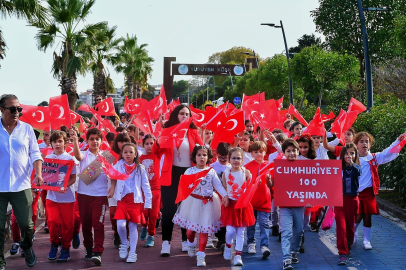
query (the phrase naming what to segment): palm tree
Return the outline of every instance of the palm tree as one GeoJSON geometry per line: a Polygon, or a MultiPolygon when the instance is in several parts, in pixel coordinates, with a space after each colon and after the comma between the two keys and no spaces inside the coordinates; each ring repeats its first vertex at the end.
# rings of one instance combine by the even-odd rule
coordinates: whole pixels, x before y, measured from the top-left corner
{"type": "Polygon", "coordinates": [[[94,24],[87,24],[78,29],[79,24],[84,24],[86,17],[90,14],[90,10],[96,0],[48,0],[51,19],[50,25],[45,27],[35,23],[32,25],[39,29],[36,37],[38,49],[43,51],[52,46],[58,39],[59,53],[54,51],[54,59],[52,68],[53,76],[59,80],[62,94],[67,94],[70,108],[74,110],[76,102],[78,98],[77,91],[77,74],[85,75],[87,67],[87,59],[86,55],[90,55],[92,47],[86,45],[92,43],[96,33],[107,27],[107,22],[101,22],[94,24]]]}
{"type": "Polygon", "coordinates": [[[93,98],[100,94],[104,99],[108,93],[114,93],[115,90],[113,82],[103,63],[104,60],[110,60],[112,56],[110,53],[121,41],[121,39],[114,39],[115,33],[117,27],[115,26],[108,28],[106,25],[106,28],[96,32],[95,37],[92,41],[94,42],[88,45],[94,48],[86,51],[92,52],[89,56],[90,59],[89,68],[92,71],[94,79],[93,88],[93,98]]]}
{"type": "Polygon", "coordinates": [[[115,56],[111,58],[110,62],[115,66],[115,71],[124,73],[125,77],[125,83],[127,87],[128,95],[130,99],[135,98],[139,98],[141,95],[142,86],[145,86],[148,78],[152,71],[151,63],[155,60],[148,56],[148,52],[145,48],[149,44],[143,44],[138,47],[136,35],[131,37],[127,34],[126,38],[122,40],[122,44],[117,47],[118,51],[115,56]]]}
{"type": "MultiPolygon", "coordinates": [[[[0,17],[6,18],[7,17],[15,16],[19,19],[25,19],[38,24],[45,25],[48,20],[48,16],[47,9],[42,6],[39,0],[0,0],[0,17]]],[[[3,34],[0,29],[0,59],[4,59],[5,55],[5,51],[7,47],[5,41],[3,34]]]]}

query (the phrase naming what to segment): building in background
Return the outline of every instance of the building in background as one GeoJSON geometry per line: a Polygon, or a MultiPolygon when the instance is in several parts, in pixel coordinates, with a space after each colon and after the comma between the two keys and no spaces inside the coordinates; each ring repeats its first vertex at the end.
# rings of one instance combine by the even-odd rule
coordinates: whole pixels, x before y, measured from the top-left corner
{"type": "Polygon", "coordinates": [[[91,89],[89,89],[84,92],[79,94],[79,100],[84,104],[88,103],[88,104],[92,106],[93,105],[92,98],[93,90],[91,89]]]}

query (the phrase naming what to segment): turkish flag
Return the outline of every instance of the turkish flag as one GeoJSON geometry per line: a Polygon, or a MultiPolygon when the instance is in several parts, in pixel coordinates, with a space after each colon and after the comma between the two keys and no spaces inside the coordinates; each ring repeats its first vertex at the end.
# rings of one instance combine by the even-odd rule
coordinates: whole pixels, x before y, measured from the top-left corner
{"type": "Polygon", "coordinates": [[[82,118],[80,115],[75,112],[71,110],[70,111],[70,116],[71,124],[74,125],[82,118]]]}
{"type": "Polygon", "coordinates": [[[186,119],[181,123],[168,128],[163,129],[162,133],[158,140],[159,146],[162,148],[171,148],[175,147],[179,148],[189,128],[190,124],[192,120],[192,117],[189,117],[186,119]]]}
{"type": "Polygon", "coordinates": [[[115,109],[112,97],[108,97],[110,98],[105,99],[96,105],[95,108],[97,111],[99,115],[106,116],[116,116],[115,109]]]}
{"type": "Polygon", "coordinates": [[[192,113],[193,122],[194,122],[196,126],[200,127],[202,124],[206,122],[205,113],[204,111],[197,109],[193,107],[190,107],[190,109],[192,113]]]}
{"type": "Polygon", "coordinates": [[[205,118],[206,122],[210,121],[210,119],[211,119],[218,113],[219,109],[214,107],[208,106],[207,108],[206,106],[205,114],[205,118]]]}
{"type": "Polygon", "coordinates": [[[333,112],[332,110],[329,114],[330,115],[326,115],[322,114],[321,117],[321,119],[323,123],[329,121],[335,117],[334,113],[333,112]]]}
{"type": "Polygon", "coordinates": [[[212,168],[210,168],[197,173],[196,174],[188,175],[183,174],[180,179],[178,189],[177,197],[175,203],[176,204],[186,199],[193,191],[199,184],[202,180],[208,173],[211,169],[212,168]]]}
{"type": "Polygon", "coordinates": [[[260,176],[255,179],[251,178],[244,182],[241,187],[242,192],[241,192],[240,196],[237,201],[235,208],[238,209],[246,207],[251,201],[258,187],[260,180],[260,176]]]}
{"type": "Polygon", "coordinates": [[[323,120],[320,112],[320,108],[317,108],[314,118],[310,122],[306,130],[306,133],[317,136],[325,136],[325,129],[323,120]]]}
{"type": "Polygon", "coordinates": [[[31,125],[32,127],[37,129],[48,130],[50,129],[49,114],[49,107],[38,106],[24,105],[21,104],[21,107],[23,107],[22,115],[19,119],[24,122],[31,125]]]}
{"type": "Polygon", "coordinates": [[[224,124],[221,124],[215,132],[216,134],[213,139],[211,143],[211,148],[215,150],[219,142],[227,142],[231,144],[234,142],[234,136],[240,132],[245,130],[244,119],[244,113],[243,111],[236,114],[232,115],[228,117],[224,120],[224,124]]]}
{"type": "Polygon", "coordinates": [[[51,129],[55,130],[59,130],[61,126],[65,126],[69,128],[71,124],[71,119],[69,104],[67,95],[65,94],[60,96],[55,97],[51,97],[49,100],[49,110],[51,129]]]}
{"type": "Polygon", "coordinates": [[[123,111],[131,115],[136,115],[140,114],[143,108],[148,102],[147,100],[141,98],[135,99],[128,99],[127,95],[125,98],[124,107],[123,111]]]}
{"type": "Polygon", "coordinates": [[[139,128],[145,133],[143,134],[152,134],[153,131],[148,123],[148,120],[140,115],[140,116],[133,120],[134,125],[139,128]]]}
{"type": "Polygon", "coordinates": [[[353,125],[357,118],[359,112],[357,111],[351,111],[345,113],[345,118],[341,123],[340,129],[341,128],[340,132],[340,136],[339,136],[341,144],[344,145],[345,145],[345,137],[344,132],[346,131],[353,125]]]}
{"type": "Polygon", "coordinates": [[[83,104],[79,106],[77,110],[85,111],[87,112],[91,112],[91,109],[89,105],[87,104],[83,104]]]}
{"type": "Polygon", "coordinates": [[[265,102],[265,93],[263,92],[250,96],[245,96],[247,95],[243,94],[243,99],[241,108],[245,111],[249,113],[252,111],[250,110],[259,110],[259,105],[263,103],[261,102],[265,102]]]}
{"type": "Polygon", "coordinates": [[[206,128],[212,130],[210,131],[216,132],[218,129],[224,122],[226,118],[226,116],[223,110],[219,110],[216,115],[214,115],[210,120],[209,118],[206,124],[206,128]]]}
{"type": "Polygon", "coordinates": [[[178,96],[177,100],[173,100],[172,98],[172,100],[168,105],[169,112],[171,112],[179,105],[180,105],[179,97],[178,96]]]}
{"type": "Polygon", "coordinates": [[[331,132],[336,134],[340,134],[341,132],[341,124],[345,121],[346,113],[342,108],[338,116],[335,120],[331,125],[331,132]]]}
{"type": "Polygon", "coordinates": [[[234,105],[231,102],[230,104],[227,100],[227,102],[222,104],[218,107],[218,110],[224,110],[224,111],[227,116],[231,115],[234,110],[236,109],[234,105]]]}
{"type": "Polygon", "coordinates": [[[306,126],[310,125],[308,123],[297,110],[292,104],[290,104],[288,112],[289,114],[295,116],[298,120],[301,123],[305,126],[306,126]]]}
{"type": "Polygon", "coordinates": [[[46,147],[48,148],[44,148],[40,150],[41,154],[45,157],[53,153],[53,148],[51,147],[46,147]]]}
{"type": "Polygon", "coordinates": [[[401,141],[388,152],[392,153],[399,153],[402,149],[406,143],[406,134],[405,132],[403,140],[401,141]]]}
{"type": "Polygon", "coordinates": [[[284,97],[282,96],[281,98],[275,101],[276,104],[278,108],[278,110],[281,110],[283,107],[283,103],[284,97]]]}
{"type": "Polygon", "coordinates": [[[100,115],[95,111],[93,109],[93,114],[96,119],[98,120],[99,129],[102,130],[103,127],[105,127],[109,129],[109,132],[111,132],[115,134],[117,134],[116,130],[115,132],[115,127],[111,124],[109,120],[105,119],[102,119],[100,115]]]}
{"type": "Polygon", "coordinates": [[[87,130],[87,126],[85,122],[84,122],[82,118],[80,118],[79,132],[83,133],[84,132],[87,130]]]}
{"type": "Polygon", "coordinates": [[[99,159],[102,165],[102,168],[105,174],[111,179],[117,180],[121,180],[125,181],[128,177],[129,179],[129,175],[118,172],[110,163],[106,161],[106,160],[103,156],[99,155],[99,159]]]}
{"type": "Polygon", "coordinates": [[[347,112],[354,111],[359,111],[359,113],[361,113],[365,111],[366,109],[366,107],[359,101],[352,97],[350,101],[349,106],[347,112]]]}
{"type": "Polygon", "coordinates": [[[158,118],[160,114],[168,112],[167,111],[167,103],[165,93],[164,86],[162,85],[159,96],[156,97],[150,101],[149,100],[148,106],[145,107],[145,111],[149,111],[151,119],[153,119],[158,118]]]}

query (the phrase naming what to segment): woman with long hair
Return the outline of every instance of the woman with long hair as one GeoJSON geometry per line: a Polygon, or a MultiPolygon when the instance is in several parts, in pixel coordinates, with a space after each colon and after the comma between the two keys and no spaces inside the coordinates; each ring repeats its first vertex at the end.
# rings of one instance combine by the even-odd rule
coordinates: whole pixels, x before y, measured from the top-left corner
{"type": "MultiPolygon", "coordinates": [[[[182,143],[179,147],[167,148],[161,148],[157,142],[154,146],[153,152],[160,156],[164,155],[164,159],[162,167],[161,176],[162,216],[162,237],[163,243],[162,245],[161,256],[170,256],[170,242],[172,239],[173,224],[172,220],[176,212],[177,208],[175,202],[177,195],[179,182],[181,175],[183,175],[187,169],[193,166],[190,157],[193,150],[196,144],[203,145],[203,142],[200,136],[197,127],[192,121],[182,143]]],[[[171,113],[167,122],[165,123],[164,128],[168,128],[181,123],[189,117],[191,117],[191,112],[189,107],[185,105],[178,105],[171,113]]],[[[186,229],[182,229],[182,251],[187,252],[188,248],[186,229]]]]}

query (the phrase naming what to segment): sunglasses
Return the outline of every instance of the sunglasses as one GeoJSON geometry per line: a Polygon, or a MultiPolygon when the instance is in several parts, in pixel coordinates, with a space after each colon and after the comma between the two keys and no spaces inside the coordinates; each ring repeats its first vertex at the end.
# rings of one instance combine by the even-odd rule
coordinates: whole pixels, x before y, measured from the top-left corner
{"type": "Polygon", "coordinates": [[[101,101],[103,99],[96,99],[96,101],[101,101]]]}
{"type": "Polygon", "coordinates": [[[23,108],[19,106],[17,107],[4,107],[2,108],[7,109],[11,112],[9,113],[15,113],[16,111],[21,112],[22,112],[23,108]]]}

